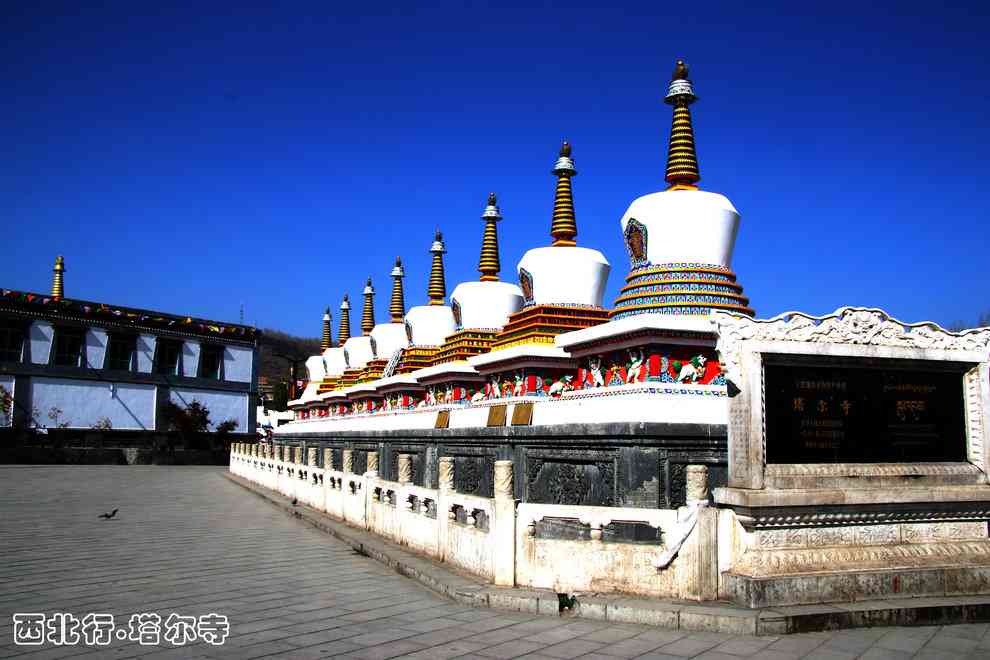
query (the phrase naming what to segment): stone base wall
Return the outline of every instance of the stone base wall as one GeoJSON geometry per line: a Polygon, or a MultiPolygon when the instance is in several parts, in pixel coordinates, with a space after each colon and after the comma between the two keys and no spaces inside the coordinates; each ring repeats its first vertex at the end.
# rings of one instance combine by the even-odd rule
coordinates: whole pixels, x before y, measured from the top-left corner
{"type": "MultiPolygon", "coordinates": [[[[548,588],[561,593],[587,592],[628,594],[692,600],[714,599],[717,594],[717,565],[715,559],[718,511],[696,504],[678,509],[653,509],[550,504],[519,504],[514,497],[514,463],[509,460],[494,460],[490,498],[461,492],[456,488],[458,467],[454,456],[436,458],[438,488],[430,488],[412,483],[417,471],[412,454],[396,453],[393,478],[385,478],[371,470],[356,475],[353,471],[355,449],[333,450],[303,452],[282,446],[234,444],[229,471],[241,477],[433,559],[450,564],[497,585],[548,588]]],[[[377,452],[366,456],[373,466],[380,465],[377,452]]]]}

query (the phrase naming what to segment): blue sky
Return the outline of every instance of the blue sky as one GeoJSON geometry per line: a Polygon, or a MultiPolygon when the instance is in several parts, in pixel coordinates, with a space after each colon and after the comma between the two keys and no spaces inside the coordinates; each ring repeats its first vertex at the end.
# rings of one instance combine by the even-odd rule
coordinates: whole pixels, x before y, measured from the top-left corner
{"type": "Polygon", "coordinates": [[[378,287],[377,319],[386,321],[392,261],[398,253],[406,266],[406,305],[425,304],[431,233],[439,225],[447,240],[447,287],[475,277],[486,194],[497,190],[505,219],[499,226],[504,279],[515,279],[515,265],[527,248],[548,245],[554,178],[549,174],[562,137],[572,141],[579,176],[573,180],[580,244],[602,250],[613,265],[605,300],[610,305],[629,270],[618,221],[633,198],[662,189],[670,109],[660,102],[676,58],[686,58],[700,101],[692,107],[704,188],[728,195],[743,216],[733,266],[760,317],[794,309],[821,314],[846,304],[882,307],[904,321],[973,319],[990,308],[987,147],[990,140],[988,4],[838,3],[613,3],[608,5],[440,3],[300,3],[152,5],[117,3],[99,8],[24,2],[5,7],[0,57],[5,100],[0,115],[6,166],[0,170],[0,209],[4,217],[0,287],[47,291],[55,254],[67,257],[66,295],[235,322],[243,302],[246,322],[316,336],[324,306],[336,307],[346,291],[356,300],[368,274],[378,287]]]}

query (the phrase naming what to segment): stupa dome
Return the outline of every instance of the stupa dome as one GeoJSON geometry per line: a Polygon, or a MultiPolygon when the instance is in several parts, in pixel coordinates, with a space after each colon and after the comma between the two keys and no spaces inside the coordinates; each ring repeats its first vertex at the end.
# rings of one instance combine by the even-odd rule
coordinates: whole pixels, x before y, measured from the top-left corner
{"type": "Polygon", "coordinates": [[[405,321],[405,331],[409,344],[416,346],[438,346],[456,329],[453,311],[448,305],[438,306],[423,305],[411,308],[406,314],[405,321]]]}
{"type": "Polygon", "coordinates": [[[461,283],[455,288],[451,298],[454,309],[453,317],[459,329],[499,329],[504,326],[510,314],[519,310],[523,303],[523,295],[519,286],[501,281],[473,281],[461,283]]]}
{"type": "Polygon", "coordinates": [[[325,376],[341,376],[348,367],[344,349],[341,347],[332,347],[324,351],[322,355],[322,361],[325,368],[325,376]]]}
{"type": "Polygon", "coordinates": [[[721,194],[697,190],[674,190],[649,194],[634,200],[622,217],[621,226],[633,268],[649,265],[673,263],[691,263],[730,267],[740,216],[730,201],[721,194]]]}
{"type": "Polygon", "coordinates": [[[375,326],[370,335],[376,356],[381,359],[389,359],[396,351],[406,347],[409,343],[407,337],[405,325],[402,323],[383,323],[375,326]]]}
{"type": "Polygon", "coordinates": [[[347,364],[349,369],[362,368],[370,361],[376,359],[376,355],[372,343],[372,339],[370,335],[364,335],[349,338],[345,343],[343,347],[347,364]]]}
{"type": "Polygon", "coordinates": [[[580,247],[554,247],[531,248],[518,263],[519,281],[526,305],[575,305],[601,307],[602,299],[610,268],[609,262],[599,250],[580,247]]]}

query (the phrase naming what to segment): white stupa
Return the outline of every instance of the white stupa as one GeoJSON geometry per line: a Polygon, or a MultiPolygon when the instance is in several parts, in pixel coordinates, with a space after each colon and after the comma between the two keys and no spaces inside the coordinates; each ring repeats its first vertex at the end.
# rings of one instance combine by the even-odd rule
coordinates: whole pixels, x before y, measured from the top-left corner
{"type": "Polygon", "coordinates": [[[374,290],[370,276],[363,291],[364,303],[361,325],[362,335],[348,338],[343,345],[344,354],[349,369],[359,369],[365,367],[369,361],[376,359],[375,347],[370,333],[374,328],[374,311],[373,302],[374,290]]]}
{"type": "Polygon", "coordinates": [[[521,287],[526,305],[578,306],[600,308],[610,268],[609,262],[599,250],[577,247],[575,240],[577,232],[570,178],[577,174],[571,155],[571,145],[564,141],[553,172],[558,178],[555,196],[551,234],[553,241],[550,247],[535,248],[526,252],[517,267],[521,287]]]}
{"type": "Polygon", "coordinates": [[[390,275],[393,279],[393,287],[389,310],[390,316],[390,322],[375,325],[370,334],[375,352],[378,359],[390,360],[396,353],[406,347],[409,343],[404,322],[405,309],[402,279],[404,275],[401,259],[397,257],[390,275]]]}
{"type": "Polygon", "coordinates": [[[446,337],[454,331],[455,327],[453,309],[444,303],[445,291],[444,273],[442,255],[446,252],[441,234],[438,229],[430,249],[432,260],[428,291],[428,304],[411,308],[405,315],[406,336],[410,345],[434,347],[441,345],[446,337]]]}
{"type": "Polygon", "coordinates": [[[702,315],[719,310],[754,314],[730,266],[740,219],[739,213],[724,195],[699,190],[697,184],[700,179],[689,107],[696,99],[686,66],[679,60],[664,101],[674,107],[666,175],[666,180],[670,185],[665,191],[648,194],[633,201],[620,221],[631,262],[627,283],[616,300],[612,318],[619,319],[644,313],[688,315],[702,315]]]}
{"type": "Polygon", "coordinates": [[[490,193],[487,205],[481,217],[485,223],[479,267],[481,275],[480,280],[460,283],[454,290],[451,297],[454,312],[453,316],[458,330],[471,329],[498,330],[502,328],[510,315],[521,308],[523,301],[522,291],[517,285],[499,281],[500,262],[497,235],[497,224],[502,218],[495,193],[490,193]]]}

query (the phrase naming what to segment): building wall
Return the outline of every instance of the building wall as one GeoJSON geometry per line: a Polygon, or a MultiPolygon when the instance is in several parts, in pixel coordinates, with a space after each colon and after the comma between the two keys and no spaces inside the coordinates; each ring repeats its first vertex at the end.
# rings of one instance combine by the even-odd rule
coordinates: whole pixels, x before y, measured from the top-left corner
{"type": "Polygon", "coordinates": [[[223,392],[204,389],[177,387],[172,387],[169,392],[171,401],[177,405],[185,407],[197,400],[209,410],[212,430],[218,424],[231,418],[238,421],[237,432],[254,432],[254,428],[249,425],[248,411],[250,403],[250,394],[240,392],[223,392]]]}
{"type": "Polygon", "coordinates": [[[70,428],[88,428],[108,419],[114,429],[138,430],[155,430],[155,416],[156,386],[151,384],[121,383],[63,378],[35,377],[31,379],[32,405],[38,412],[38,422],[49,427],[55,427],[57,423],[48,416],[54,407],[61,411],[58,422],[67,423],[70,428]]]}

